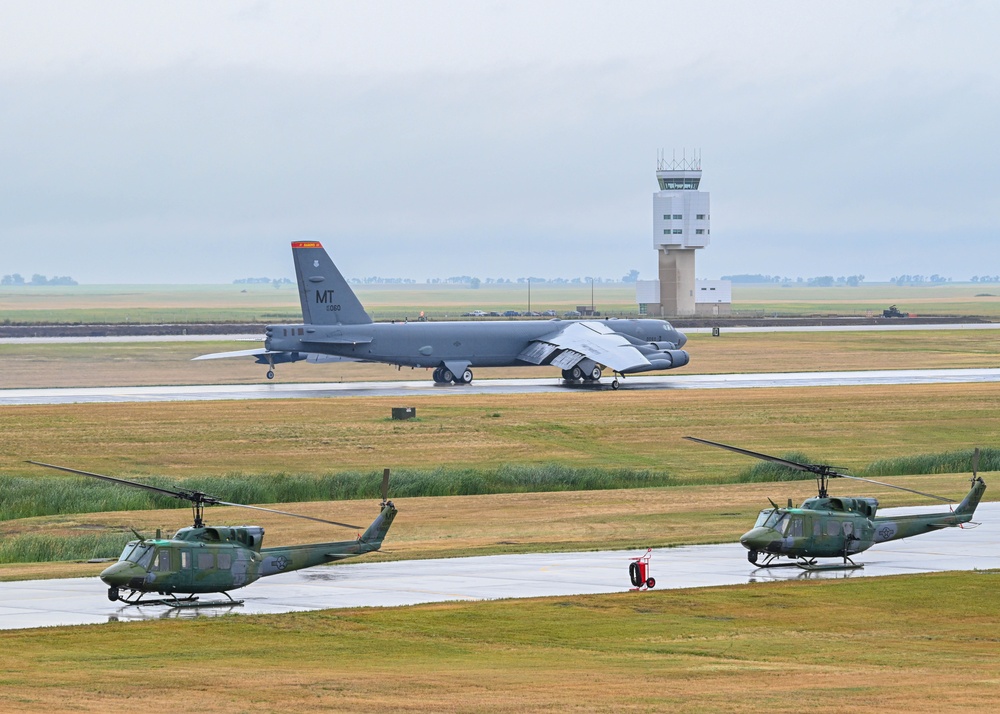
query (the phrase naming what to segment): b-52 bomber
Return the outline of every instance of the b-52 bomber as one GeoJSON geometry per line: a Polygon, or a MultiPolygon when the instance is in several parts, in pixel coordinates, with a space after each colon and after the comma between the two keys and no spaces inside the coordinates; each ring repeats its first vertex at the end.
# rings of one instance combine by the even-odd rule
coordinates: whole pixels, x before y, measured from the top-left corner
{"type": "Polygon", "coordinates": [[[266,326],[265,348],[209,354],[194,359],[207,359],[246,356],[268,366],[267,379],[273,379],[275,364],[299,361],[361,361],[433,369],[433,381],[439,384],[469,384],[473,378],[472,366],[495,367],[550,365],[560,369],[565,381],[597,384],[606,368],[615,374],[611,387],[618,389],[620,375],[672,369],[689,364],[689,354],[682,349],[688,338],[663,319],[633,319],[522,321],[487,322],[471,321],[374,323],[319,241],[297,241],[291,243],[304,324],[280,324],[266,326]]]}

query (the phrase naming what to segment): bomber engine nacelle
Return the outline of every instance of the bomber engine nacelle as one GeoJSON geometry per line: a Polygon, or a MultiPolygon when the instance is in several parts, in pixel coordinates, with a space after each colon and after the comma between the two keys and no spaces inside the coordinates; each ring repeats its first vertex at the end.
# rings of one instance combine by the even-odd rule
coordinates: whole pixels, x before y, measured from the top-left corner
{"type": "Polygon", "coordinates": [[[635,372],[661,370],[671,369],[686,366],[690,360],[688,353],[683,350],[663,350],[663,351],[647,353],[644,355],[651,365],[642,369],[631,370],[635,372]]]}

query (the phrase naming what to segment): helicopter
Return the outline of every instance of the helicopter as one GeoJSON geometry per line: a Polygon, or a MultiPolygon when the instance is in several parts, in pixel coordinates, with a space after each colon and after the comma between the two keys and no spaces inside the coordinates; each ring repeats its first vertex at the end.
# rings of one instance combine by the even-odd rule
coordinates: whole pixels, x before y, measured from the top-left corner
{"type": "Polygon", "coordinates": [[[760,567],[797,566],[805,570],[827,570],[860,568],[864,565],[855,563],[850,556],[864,551],[877,544],[957,526],[970,522],[986,488],[985,482],[977,474],[980,450],[975,449],[970,491],[956,508],[948,512],[890,517],[876,516],[879,501],[872,497],[830,497],[827,488],[830,478],[854,479],[909,492],[948,503],[953,500],[894,485],[841,473],[826,465],[804,464],[715,442],[688,436],[687,440],[720,448],[814,474],[817,482],[818,496],[806,500],[797,508],[793,508],[791,498],[784,509],[771,501],[773,508],[761,511],[753,528],[739,539],[748,552],[749,562],[760,567]],[[818,564],[817,558],[843,558],[842,563],[818,564]],[[793,562],[777,562],[780,557],[791,558],[793,562]]]}
{"type": "Polygon", "coordinates": [[[398,511],[388,497],[389,468],[383,471],[381,512],[366,530],[354,540],[262,548],[264,529],[259,526],[207,526],[203,519],[205,507],[213,505],[231,506],[267,512],[360,530],[359,526],[257,506],[227,502],[199,491],[165,488],[63,466],[27,461],[35,465],[133,487],[188,501],[192,504],[194,525],[178,530],[171,538],[145,538],[136,533],[137,539],[126,544],[117,562],[105,569],[99,576],[108,587],[108,599],[113,602],[120,600],[128,605],[166,605],[174,608],[242,605],[244,600],[234,600],[228,591],[247,586],[260,578],[331,562],[379,550],[385,536],[398,511]],[[197,595],[222,593],[229,599],[199,603],[197,595]],[[160,599],[143,599],[153,593],[160,595],[160,599]]]}

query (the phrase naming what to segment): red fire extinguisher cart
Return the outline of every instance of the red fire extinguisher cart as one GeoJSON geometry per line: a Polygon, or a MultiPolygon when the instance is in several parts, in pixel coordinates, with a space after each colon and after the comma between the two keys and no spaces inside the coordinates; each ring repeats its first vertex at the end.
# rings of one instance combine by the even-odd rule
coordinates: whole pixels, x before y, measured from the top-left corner
{"type": "Polygon", "coordinates": [[[632,558],[629,567],[629,574],[631,582],[635,586],[629,590],[640,591],[655,588],[655,580],[650,574],[650,561],[652,550],[650,547],[644,555],[636,558],[632,558]]]}

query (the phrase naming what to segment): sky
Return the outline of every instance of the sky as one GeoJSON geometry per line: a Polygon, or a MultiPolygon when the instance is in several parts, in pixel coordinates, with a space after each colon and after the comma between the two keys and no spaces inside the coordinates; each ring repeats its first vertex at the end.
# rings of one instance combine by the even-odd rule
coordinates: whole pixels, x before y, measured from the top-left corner
{"type": "Polygon", "coordinates": [[[241,277],[293,277],[289,242],[320,239],[347,277],[580,277],[619,278],[635,268],[643,280],[657,277],[651,213],[657,154],[701,157],[703,190],[711,194],[711,245],[697,253],[698,278],[744,273],[812,277],[862,274],[871,282],[903,274],[943,275],[957,280],[1000,271],[1000,71],[1000,2],[836,2],[712,0],[613,3],[576,1],[172,2],[8,0],[0,3],[0,274],[68,275],[83,283],[225,283],[241,277]]]}

